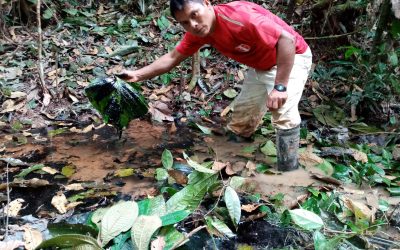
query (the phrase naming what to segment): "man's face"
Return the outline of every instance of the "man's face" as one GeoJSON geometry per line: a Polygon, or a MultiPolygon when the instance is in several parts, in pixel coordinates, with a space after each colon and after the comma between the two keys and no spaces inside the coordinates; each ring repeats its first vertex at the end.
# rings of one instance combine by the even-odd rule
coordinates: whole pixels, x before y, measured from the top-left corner
{"type": "Polygon", "coordinates": [[[212,33],[214,29],[215,17],[215,13],[210,3],[206,0],[202,3],[196,2],[189,2],[185,4],[184,9],[175,13],[175,18],[183,27],[186,31],[196,36],[204,37],[212,33]]]}

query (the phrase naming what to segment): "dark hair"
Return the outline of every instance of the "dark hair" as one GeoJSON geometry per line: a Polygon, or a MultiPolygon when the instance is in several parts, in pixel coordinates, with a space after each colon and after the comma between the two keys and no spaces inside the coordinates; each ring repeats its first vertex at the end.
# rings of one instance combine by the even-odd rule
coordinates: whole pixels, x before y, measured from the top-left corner
{"type": "Polygon", "coordinates": [[[175,19],[175,13],[184,9],[185,5],[190,2],[194,2],[203,3],[204,0],[170,0],[170,10],[171,14],[175,19]]]}

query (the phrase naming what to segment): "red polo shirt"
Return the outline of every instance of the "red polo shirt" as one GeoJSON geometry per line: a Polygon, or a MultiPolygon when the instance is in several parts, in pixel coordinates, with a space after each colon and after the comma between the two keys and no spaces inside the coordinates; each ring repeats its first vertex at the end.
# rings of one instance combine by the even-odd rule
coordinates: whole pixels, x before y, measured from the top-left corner
{"type": "Polygon", "coordinates": [[[184,55],[193,55],[203,44],[209,44],[215,48],[224,55],[253,68],[260,70],[267,70],[276,65],[276,45],[283,29],[296,37],[296,54],[301,54],[305,52],[308,46],[302,37],[281,19],[264,8],[254,3],[242,1],[236,1],[230,3],[214,6],[214,10],[216,17],[216,24],[214,32],[206,37],[198,37],[186,32],[183,39],[176,48],[178,52],[184,55]]]}

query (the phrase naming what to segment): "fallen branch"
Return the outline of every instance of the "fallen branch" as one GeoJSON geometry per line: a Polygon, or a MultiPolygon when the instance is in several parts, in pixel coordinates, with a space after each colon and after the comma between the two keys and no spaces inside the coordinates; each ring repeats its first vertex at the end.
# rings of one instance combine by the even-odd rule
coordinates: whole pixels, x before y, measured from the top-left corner
{"type": "Polygon", "coordinates": [[[38,38],[38,61],[40,85],[42,90],[43,96],[43,100],[42,102],[44,106],[48,106],[50,102],[51,97],[47,88],[46,87],[44,77],[44,72],[42,58],[42,39],[41,18],[41,10],[40,12],[41,1],[37,0],[36,10],[37,12],[37,18],[38,38]]]}
{"type": "Polygon", "coordinates": [[[175,243],[172,247],[171,250],[175,249],[188,240],[189,240],[189,238],[199,231],[207,227],[204,225],[199,227],[198,227],[193,230],[186,235],[185,234],[184,238],[175,243]]]}

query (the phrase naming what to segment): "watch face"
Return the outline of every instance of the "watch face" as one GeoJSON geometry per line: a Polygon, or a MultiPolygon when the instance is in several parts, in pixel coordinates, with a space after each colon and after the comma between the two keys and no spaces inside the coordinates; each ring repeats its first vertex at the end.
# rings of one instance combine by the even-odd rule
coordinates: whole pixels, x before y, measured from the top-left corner
{"type": "Polygon", "coordinates": [[[273,87],[277,90],[277,91],[282,92],[286,91],[286,87],[285,86],[281,84],[278,84],[273,87]]]}

